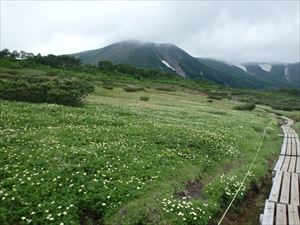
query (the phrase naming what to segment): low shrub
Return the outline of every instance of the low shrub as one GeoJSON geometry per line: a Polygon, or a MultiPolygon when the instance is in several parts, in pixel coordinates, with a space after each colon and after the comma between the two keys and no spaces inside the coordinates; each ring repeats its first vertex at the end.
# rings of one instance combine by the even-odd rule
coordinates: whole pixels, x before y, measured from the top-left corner
{"type": "Polygon", "coordinates": [[[214,100],[209,99],[206,101],[212,103],[213,101],[214,100]]]}
{"type": "Polygon", "coordinates": [[[15,101],[20,101],[38,103],[53,103],[71,106],[78,106],[82,105],[82,97],[94,91],[95,89],[93,85],[85,81],[71,80],[60,80],[46,81],[40,80],[40,82],[29,83],[28,81],[22,80],[11,80],[7,81],[0,81],[0,99],[4,100],[15,101]]]}
{"type": "Polygon", "coordinates": [[[224,98],[221,96],[213,95],[211,95],[207,97],[208,99],[221,100],[224,98]]]}
{"type": "Polygon", "coordinates": [[[113,81],[109,80],[104,80],[102,84],[102,87],[105,89],[109,90],[113,90],[114,86],[113,85],[113,81]]]}
{"type": "Polygon", "coordinates": [[[114,87],[109,85],[103,85],[102,87],[104,88],[102,89],[113,90],[114,87]]]}
{"type": "Polygon", "coordinates": [[[17,75],[18,73],[18,71],[12,70],[10,71],[8,71],[6,72],[12,75],[17,75]]]}
{"type": "Polygon", "coordinates": [[[140,87],[130,86],[126,86],[128,87],[124,87],[123,90],[125,90],[127,92],[135,92],[144,90],[144,88],[140,87]]]}
{"type": "Polygon", "coordinates": [[[147,96],[141,96],[140,99],[142,101],[149,101],[150,98],[147,96]]]}
{"type": "Polygon", "coordinates": [[[80,92],[77,90],[65,90],[57,88],[53,89],[48,90],[47,94],[47,98],[46,102],[48,103],[52,103],[64,105],[73,106],[81,106],[83,103],[81,97],[82,96],[80,92]]]}
{"type": "Polygon", "coordinates": [[[293,111],[294,108],[291,106],[287,106],[273,105],[272,108],[276,110],[291,111],[293,111]]]}
{"type": "Polygon", "coordinates": [[[233,108],[233,109],[238,110],[254,110],[256,106],[255,103],[247,103],[245,104],[238,105],[234,107],[233,108]]]}

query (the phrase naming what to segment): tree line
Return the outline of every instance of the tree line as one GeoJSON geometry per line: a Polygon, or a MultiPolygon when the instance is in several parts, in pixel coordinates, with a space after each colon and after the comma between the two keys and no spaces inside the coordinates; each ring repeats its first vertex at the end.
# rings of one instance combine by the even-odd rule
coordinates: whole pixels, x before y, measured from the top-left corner
{"type": "Polygon", "coordinates": [[[146,69],[138,68],[125,64],[113,64],[108,61],[101,61],[96,65],[86,64],[82,64],[80,59],[74,57],[69,55],[56,55],[50,54],[46,56],[43,56],[40,54],[35,55],[31,53],[27,53],[23,51],[19,53],[16,51],[11,52],[7,49],[3,49],[5,50],[0,51],[0,58],[7,58],[12,60],[16,59],[22,60],[22,66],[27,67],[49,66],[55,68],[67,69],[71,69],[82,72],[87,72],[93,74],[97,73],[99,71],[103,71],[118,72],[131,75],[136,78],[149,78],[153,79],[160,78],[174,78],[174,73],[169,73],[158,70],[152,69],[146,69]]]}

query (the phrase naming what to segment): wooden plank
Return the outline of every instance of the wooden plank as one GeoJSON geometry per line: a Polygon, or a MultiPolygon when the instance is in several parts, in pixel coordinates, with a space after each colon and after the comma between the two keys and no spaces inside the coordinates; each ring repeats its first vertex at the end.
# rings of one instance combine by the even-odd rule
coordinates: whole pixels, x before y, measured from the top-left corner
{"type": "Polygon", "coordinates": [[[300,173],[300,157],[297,157],[296,168],[296,173],[300,173]]]}
{"type": "Polygon", "coordinates": [[[269,196],[269,200],[274,202],[278,202],[280,191],[281,186],[282,178],[283,173],[281,172],[277,172],[274,179],[274,183],[273,183],[271,191],[269,196]]]}
{"type": "Polygon", "coordinates": [[[262,225],[268,225],[272,224],[272,225],[274,224],[275,210],[275,203],[273,202],[266,201],[265,204],[264,212],[262,221],[262,225]]]}
{"type": "Polygon", "coordinates": [[[289,136],[292,137],[293,137],[293,129],[290,127],[288,127],[289,136]]]}
{"type": "Polygon", "coordinates": [[[298,136],[296,139],[295,137],[295,143],[296,155],[299,156],[300,156],[300,144],[298,136]]]}
{"type": "Polygon", "coordinates": [[[279,225],[287,225],[287,219],[286,206],[287,205],[283,204],[278,203],[277,205],[276,203],[276,223],[274,224],[279,225]]]}
{"type": "Polygon", "coordinates": [[[291,127],[289,130],[290,138],[295,138],[295,132],[291,127]]]}
{"type": "Polygon", "coordinates": [[[292,138],[291,141],[291,155],[296,156],[296,142],[295,138],[292,138]]]}
{"type": "Polygon", "coordinates": [[[300,204],[299,197],[299,175],[295,173],[294,172],[291,176],[291,199],[290,204],[300,205],[299,202],[300,204]]]}
{"type": "Polygon", "coordinates": [[[300,220],[298,209],[296,205],[288,205],[288,214],[289,224],[292,225],[300,225],[300,220]]]}
{"type": "Polygon", "coordinates": [[[296,132],[292,129],[290,130],[291,136],[292,138],[296,138],[297,136],[296,132]]]}
{"type": "Polygon", "coordinates": [[[291,157],[290,156],[286,156],[282,165],[282,166],[281,170],[284,171],[288,171],[289,166],[291,157]]]}
{"type": "Polygon", "coordinates": [[[279,160],[277,162],[275,166],[274,171],[280,171],[282,167],[283,161],[284,163],[285,156],[279,156],[279,160]]]}
{"type": "Polygon", "coordinates": [[[283,175],[282,185],[280,197],[280,201],[279,202],[287,204],[289,204],[290,190],[290,181],[291,181],[290,177],[290,173],[286,172],[284,172],[283,175]]]}
{"type": "Polygon", "coordinates": [[[300,142],[298,137],[296,140],[296,143],[297,155],[300,156],[300,142]]]}
{"type": "Polygon", "coordinates": [[[283,126],[284,138],[288,138],[288,133],[286,128],[284,127],[283,126]]]}
{"type": "Polygon", "coordinates": [[[286,136],[283,140],[283,143],[281,149],[281,153],[282,155],[286,155],[287,143],[287,139],[286,136]]]}
{"type": "Polygon", "coordinates": [[[296,164],[296,157],[295,156],[291,156],[290,164],[289,165],[288,172],[292,172],[293,174],[295,172],[296,164]]]}
{"type": "Polygon", "coordinates": [[[287,133],[287,137],[290,138],[291,137],[290,130],[288,127],[286,130],[287,133]]]}
{"type": "Polygon", "coordinates": [[[295,134],[295,139],[298,139],[299,141],[299,137],[296,131],[295,134]]]}
{"type": "Polygon", "coordinates": [[[291,138],[288,138],[287,143],[286,155],[291,155],[291,138]]]}

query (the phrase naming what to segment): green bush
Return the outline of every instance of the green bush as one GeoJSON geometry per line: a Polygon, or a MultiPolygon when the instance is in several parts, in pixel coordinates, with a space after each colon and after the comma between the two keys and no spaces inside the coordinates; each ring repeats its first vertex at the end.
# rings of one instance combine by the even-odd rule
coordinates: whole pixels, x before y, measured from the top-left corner
{"type": "Polygon", "coordinates": [[[38,103],[46,102],[47,103],[53,103],[71,106],[78,106],[82,105],[82,97],[94,91],[94,86],[89,83],[84,81],[70,80],[61,80],[47,81],[43,82],[40,79],[40,82],[30,83],[28,81],[20,80],[10,80],[8,81],[0,81],[0,99],[4,100],[15,101],[20,101],[38,103]]]}
{"type": "Polygon", "coordinates": [[[46,96],[46,91],[44,86],[43,85],[31,84],[24,81],[16,81],[10,80],[12,81],[2,81],[0,84],[0,99],[4,100],[17,101],[39,102],[45,102],[46,96]]]}
{"type": "Polygon", "coordinates": [[[17,75],[18,73],[18,71],[12,70],[6,72],[12,75],[17,75]]]}
{"type": "Polygon", "coordinates": [[[212,103],[213,101],[214,100],[209,99],[206,101],[212,103]]]}
{"type": "Polygon", "coordinates": [[[81,95],[79,91],[77,90],[66,90],[55,88],[57,89],[50,89],[47,93],[47,101],[48,103],[52,103],[64,105],[73,106],[78,106],[82,105],[81,95]]]}
{"type": "Polygon", "coordinates": [[[102,87],[105,89],[109,90],[113,90],[114,87],[109,85],[103,85],[102,87]]]}
{"type": "Polygon", "coordinates": [[[243,104],[233,107],[233,109],[238,110],[254,110],[256,106],[255,103],[245,103],[247,104],[243,104]]]}
{"type": "Polygon", "coordinates": [[[140,87],[131,86],[128,86],[123,88],[126,92],[135,92],[144,90],[144,88],[140,87]]]}
{"type": "Polygon", "coordinates": [[[208,99],[221,100],[224,98],[221,96],[215,95],[211,95],[207,97],[208,99]]]}
{"type": "Polygon", "coordinates": [[[105,89],[109,90],[113,90],[114,86],[113,85],[113,81],[109,80],[104,80],[106,81],[103,81],[102,87],[105,89]]]}
{"type": "Polygon", "coordinates": [[[147,96],[141,96],[140,99],[142,101],[149,101],[150,98],[147,96]]]}

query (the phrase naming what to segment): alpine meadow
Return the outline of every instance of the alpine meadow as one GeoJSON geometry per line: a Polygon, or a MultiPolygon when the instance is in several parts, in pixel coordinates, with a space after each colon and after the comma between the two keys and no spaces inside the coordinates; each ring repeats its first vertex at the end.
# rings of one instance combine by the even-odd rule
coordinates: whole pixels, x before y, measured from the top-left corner
{"type": "Polygon", "coordinates": [[[0,225],[40,225],[215,225],[260,225],[299,224],[300,203],[300,82],[299,23],[300,6],[298,1],[274,2],[183,2],[158,1],[154,2],[118,1],[17,2],[1,1],[0,97],[0,225]],[[28,38],[16,35],[18,31],[28,31],[28,38]],[[20,29],[16,25],[23,18],[25,23],[20,29]],[[39,36],[29,33],[38,28],[39,36]],[[284,20],[288,25],[284,28],[279,26],[284,20]],[[157,18],[152,18],[152,12],[157,12],[157,18]],[[247,9],[256,10],[253,16],[247,9]],[[286,33],[280,35],[280,29],[284,29],[286,33]],[[288,32],[295,32],[296,39],[288,32]],[[199,35],[207,35],[205,41],[199,35]],[[215,41],[216,36],[224,42],[215,41]],[[284,19],[278,18],[279,11],[284,19]],[[197,21],[207,19],[207,23],[197,21]],[[246,25],[250,30],[243,30],[246,25]]]}

